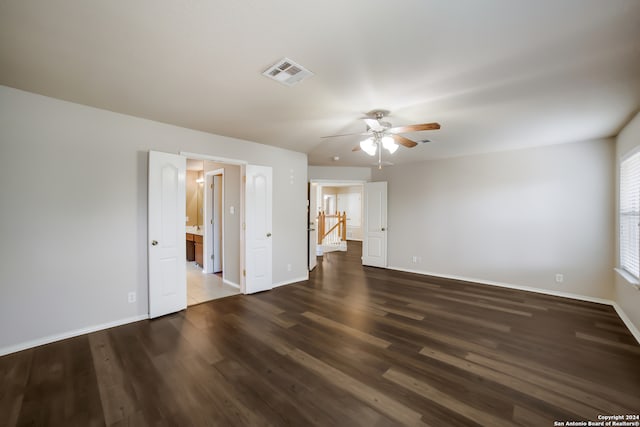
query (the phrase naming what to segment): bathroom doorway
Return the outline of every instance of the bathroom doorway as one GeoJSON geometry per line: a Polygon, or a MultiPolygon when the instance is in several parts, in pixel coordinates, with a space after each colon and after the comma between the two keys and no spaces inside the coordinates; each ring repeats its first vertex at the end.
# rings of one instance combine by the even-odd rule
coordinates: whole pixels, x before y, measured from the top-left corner
{"type": "Polygon", "coordinates": [[[239,240],[238,232],[239,228],[239,216],[236,211],[240,198],[240,166],[213,162],[208,160],[187,158],[186,188],[186,243],[187,305],[193,305],[240,293],[239,280],[235,278],[234,270],[239,270],[239,249],[238,244],[233,245],[233,239],[239,240]],[[237,222],[237,229],[233,229],[237,222]]]}

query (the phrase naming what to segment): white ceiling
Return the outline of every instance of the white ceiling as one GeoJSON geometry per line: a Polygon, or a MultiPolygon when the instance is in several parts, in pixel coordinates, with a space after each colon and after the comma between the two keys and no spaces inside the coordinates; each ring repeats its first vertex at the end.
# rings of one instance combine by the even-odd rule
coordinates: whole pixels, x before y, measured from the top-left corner
{"type": "Polygon", "coordinates": [[[321,140],[322,135],[364,131],[363,113],[378,108],[391,110],[390,122],[397,125],[438,121],[443,129],[406,136],[433,141],[410,150],[401,147],[391,159],[395,163],[613,136],[640,106],[640,0],[398,0],[325,0],[318,2],[291,0],[250,1],[164,0],[100,1],[74,0],[4,0],[0,2],[0,84],[105,109],[223,135],[231,136],[309,153],[310,165],[369,165],[372,158],[350,150],[359,140],[358,136],[321,140]],[[314,72],[315,76],[290,88],[263,77],[261,72],[285,55],[314,72]]]}

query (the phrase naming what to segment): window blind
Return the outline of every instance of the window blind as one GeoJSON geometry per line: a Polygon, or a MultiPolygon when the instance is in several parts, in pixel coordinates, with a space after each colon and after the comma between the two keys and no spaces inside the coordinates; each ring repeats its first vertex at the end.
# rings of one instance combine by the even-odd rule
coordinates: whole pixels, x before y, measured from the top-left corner
{"type": "Polygon", "coordinates": [[[620,230],[620,267],[638,279],[640,275],[640,172],[640,151],[621,161],[620,172],[619,224],[620,230]]]}

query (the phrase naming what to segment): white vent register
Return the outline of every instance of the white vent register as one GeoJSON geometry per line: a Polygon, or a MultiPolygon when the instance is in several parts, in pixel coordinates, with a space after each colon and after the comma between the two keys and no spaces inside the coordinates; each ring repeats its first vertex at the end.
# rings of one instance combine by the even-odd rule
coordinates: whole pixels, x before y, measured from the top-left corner
{"type": "Polygon", "coordinates": [[[277,81],[287,86],[291,86],[305,79],[314,75],[313,73],[302,66],[287,58],[284,58],[264,71],[262,74],[267,77],[277,81]]]}

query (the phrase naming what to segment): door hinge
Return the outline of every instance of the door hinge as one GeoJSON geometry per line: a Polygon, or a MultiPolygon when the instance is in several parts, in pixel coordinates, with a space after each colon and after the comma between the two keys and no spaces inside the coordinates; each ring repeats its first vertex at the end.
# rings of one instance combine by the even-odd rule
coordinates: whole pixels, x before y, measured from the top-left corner
{"type": "Polygon", "coordinates": [[[247,175],[243,176],[243,183],[246,183],[246,176],[247,175]]]}
{"type": "Polygon", "coordinates": [[[211,218],[210,223],[213,224],[213,219],[212,220],[211,218]]]}
{"type": "Polygon", "coordinates": [[[212,254],[211,257],[212,261],[214,258],[214,254],[212,254]]]}
{"type": "Polygon", "coordinates": [[[214,185],[213,187],[213,184],[210,184],[210,188],[213,189],[214,185]]]}
{"type": "Polygon", "coordinates": [[[247,270],[243,269],[243,277],[246,277],[246,271],[247,270]]]}

